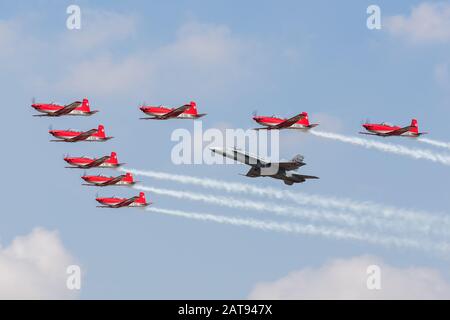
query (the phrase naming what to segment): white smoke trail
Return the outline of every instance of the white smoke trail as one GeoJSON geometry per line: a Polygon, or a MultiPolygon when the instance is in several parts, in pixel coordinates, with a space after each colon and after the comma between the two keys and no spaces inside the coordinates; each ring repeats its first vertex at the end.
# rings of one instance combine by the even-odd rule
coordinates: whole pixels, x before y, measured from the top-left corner
{"type": "MultiPolygon", "coordinates": [[[[245,199],[241,199],[212,195],[207,195],[198,193],[176,190],[165,189],[148,186],[136,185],[133,188],[143,191],[151,192],[156,194],[173,197],[180,199],[185,199],[223,206],[238,209],[254,210],[260,212],[267,212],[279,215],[308,219],[314,221],[325,221],[335,223],[340,223],[352,226],[364,226],[370,229],[374,228],[384,232],[390,230],[405,232],[418,232],[428,234],[441,234],[435,232],[437,229],[423,223],[406,223],[402,220],[395,220],[393,219],[385,220],[370,216],[356,216],[338,212],[331,212],[302,207],[293,207],[282,205],[278,203],[262,202],[258,202],[245,199]]],[[[444,229],[444,235],[450,236],[450,230],[444,229]]]]}
{"type": "Polygon", "coordinates": [[[450,149],[450,143],[448,142],[444,142],[431,139],[425,138],[419,138],[418,141],[432,145],[438,147],[450,149]]]}
{"type": "Polygon", "coordinates": [[[339,228],[322,227],[309,224],[304,225],[296,223],[283,223],[272,221],[233,217],[209,214],[190,212],[149,207],[147,211],[197,220],[214,222],[224,224],[228,224],[238,226],[245,226],[261,230],[301,234],[306,235],[321,236],[333,239],[354,240],[368,242],[374,244],[378,244],[386,246],[407,247],[411,248],[437,252],[437,253],[448,254],[449,247],[447,243],[434,243],[419,241],[413,239],[383,236],[379,236],[356,232],[352,232],[339,228]]]}
{"type": "MultiPolygon", "coordinates": [[[[354,225],[367,224],[376,225],[377,221],[358,219],[350,215],[342,213],[336,213],[320,211],[295,207],[284,206],[276,203],[264,202],[258,202],[245,199],[240,199],[228,197],[184,191],[159,188],[137,184],[133,188],[138,189],[136,190],[151,192],[157,194],[176,198],[196,201],[200,201],[205,203],[218,205],[236,209],[254,210],[260,212],[267,212],[274,213],[278,215],[286,216],[309,219],[314,221],[321,220],[333,222],[339,222],[354,226],[354,225]]],[[[387,226],[383,224],[378,226],[380,229],[387,226]]]]}
{"type": "Polygon", "coordinates": [[[352,137],[334,133],[311,130],[310,133],[316,136],[334,140],[352,144],[364,147],[370,149],[376,149],[381,151],[395,154],[408,156],[415,159],[422,159],[429,160],[433,162],[440,163],[446,165],[450,165],[450,156],[443,154],[437,154],[430,150],[416,149],[411,149],[401,145],[396,145],[377,141],[369,140],[357,137],[352,137]]]}
{"type": "Polygon", "coordinates": [[[448,235],[450,231],[450,218],[444,215],[440,215],[422,211],[409,210],[390,206],[382,205],[367,201],[357,201],[349,199],[322,196],[309,194],[301,192],[293,192],[267,187],[258,187],[248,184],[224,181],[207,178],[200,178],[191,176],[174,174],[147,170],[145,171],[127,168],[121,168],[122,171],[128,171],[136,175],[149,177],[155,179],[172,181],[184,184],[190,184],[212,189],[225,191],[230,193],[251,194],[268,198],[282,200],[289,200],[301,205],[317,206],[329,209],[336,209],[353,212],[371,219],[377,217],[389,219],[391,221],[397,219],[403,222],[406,220],[414,224],[417,229],[424,233],[442,234],[448,235]]]}

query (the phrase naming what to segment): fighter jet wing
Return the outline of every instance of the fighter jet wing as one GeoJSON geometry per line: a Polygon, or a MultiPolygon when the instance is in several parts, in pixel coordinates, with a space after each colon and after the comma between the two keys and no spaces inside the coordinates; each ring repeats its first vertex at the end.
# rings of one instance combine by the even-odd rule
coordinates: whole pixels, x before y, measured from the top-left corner
{"type": "Polygon", "coordinates": [[[288,161],[276,163],[279,167],[286,170],[287,171],[295,170],[304,165],[305,165],[304,161],[303,163],[304,157],[300,155],[296,155],[291,161],[288,161]]]}
{"type": "Polygon", "coordinates": [[[318,179],[320,178],[316,176],[304,175],[298,174],[294,174],[295,177],[300,178],[303,180],[310,179],[318,179]]]}
{"type": "Polygon", "coordinates": [[[260,176],[260,169],[259,169],[256,167],[251,167],[250,169],[245,176],[250,177],[256,177],[260,176]]]}

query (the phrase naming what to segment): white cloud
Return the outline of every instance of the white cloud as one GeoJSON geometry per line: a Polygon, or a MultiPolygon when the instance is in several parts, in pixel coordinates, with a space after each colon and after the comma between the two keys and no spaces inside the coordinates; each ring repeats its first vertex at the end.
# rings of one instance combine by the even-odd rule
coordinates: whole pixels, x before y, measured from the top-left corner
{"type": "Polygon", "coordinates": [[[53,232],[40,228],[36,228],[28,235],[16,237],[9,246],[0,249],[0,299],[65,299],[76,298],[77,294],[75,291],[68,290],[66,286],[66,268],[70,265],[75,264],[75,260],[66,250],[60,240],[57,232],[53,232]]]}
{"type": "Polygon", "coordinates": [[[162,48],[160,54],[165,57],[169,57],[171,61],[178,60],[187,62],[195,67],[202,68],[206,68],[210,66],[214,66],[227,65],[235,62],[239,55],[243,44],[232,36],[231,31],[227,26],[221,25],[215,25],[203,24],[196,22],[188,22],[180,27],[177,33],[176,41],[174,43],[162,48]]]}
{"type": "Polygon", "coordinates": [[[399,15],[393,16],[386,18],[385,27],[386,25],[388,31],[395,36],[402,37],[413,43],[446,43],[450,42],[450,3],[432,3],[424,2],[413,8],[409,16],[399,15]]]}
{"type": "Polygon", "coordinates": [[[65,77],[61,80],[55,83],[55,87],[58,91],[74,93],[83,95],[83,93],[106,95],[137,92],[144,90],[151,80],[151,63],[147,61],[139,55],[129,56],[123,59],[115,59],[110,55],[95,56],[91,59],[85,60],[73,66],[70,66],[65,77]]]}
{"type": "Polygon", "coordinates": [[[98,94],[118,94],[139,92],[148,94],[143,99],[166,95],[173,96],[175,93],[188,99],[192,99],[200,95],[211,95],[232,85],[233,81],[245,76],[246,67],[247,47],[242,41],[233,37],[230,30],[226,26],[202,24],[195,22],[189,22],[180,27],[173,42],[151,50],[144,47],[139,48],[119,59],[110,54],[99,55],[93,49],[92,56],[72,65],[66,75],[57,85],[58,91],[81,92],[86,92],[98,94]]]}
{"type": "Polygon", "coordinates": [[[145,42],[137,43],[133,41],[133,37],[138,31],[138,16],[101,11],[82,12],[82,30],[68,30],[64,28],[53,34],[42,34],[37,30],[32,31],[34,19],[24,19],[19,17],[6,21],[0,20],[0,43],[3,49],[0,53],[0,66],[16,77],[7,79],[11,83],[26,86],[28,90],[39,92],[40,96],[88,96],[105,95],[111,98],[128,97],[158,103],[174,104],[200,97],[214,99],[232,94],[236,95],[239,90],[250,90],[248,86],[241,85],[255,83],[266,66],[261,62],[264,58],[264,50],[258,49],[258,44],[234,35],[227,25],[207,24],[191,21],[182,24],[175,30],[174,39],[158,47],[154,47],[145,42]],[[26,49],[22,48],[22,43],[26,43],[26,49]]]}
{"type": "Polygon", "coordinates": [[[273,282],[257,284],[250,294],[250,299],[450,299],[450,284],[435,270],[429,268],[411,267],[406,268],[390,266],[378,258],[371,256],[361,256],[348,259],[336,259],[318,268],[307,268],[293,272],[282,278],[273,282]],[[378,265],[381,269],[381,290],[367,290],[367,267],[371,265],[378,265]]]}

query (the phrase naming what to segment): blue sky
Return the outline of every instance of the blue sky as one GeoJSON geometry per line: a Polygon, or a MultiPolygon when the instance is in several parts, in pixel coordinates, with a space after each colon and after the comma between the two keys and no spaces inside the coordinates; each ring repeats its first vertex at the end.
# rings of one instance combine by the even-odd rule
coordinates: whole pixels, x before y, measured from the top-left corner
{"type": "MultiPolygon", "coordinates": [[[[2,91],[3,115],[1,119],[3,184],[0,232],[2,247],[6,247],[16,236],[29,234],[35,226],[57,231],[65,248],[83,268],[82,298],[247,298],[257,283],[276,280],[304,267],[316,268],[333,259],[347,259],[363,255],[375,256],[398,268],[421,266],[436,270],[449,282],[448,260],[417,250],[382,247],[361,242],[268,232],[147,213],[137,210],[98,210],[94,200],[97,190],[81,187],[80,171],[64,169],[63,154],[98,156],[116,150],[121,161],[134,168],[170,172],[330,196],[340,197],[432,212],[449,213],[448,183],[450,175],[447,166],[361,148],[294,132],[281,132],[281,156],[287,159],[300,152],[308,163],[301,172],[320,176],[320,180],[289,187],[278,181],[266,179],[247,179],[239,175],[248,169],[243,166],[172,165],[170,158],[172,131],[177,128],[193,129],[191,121],[139,122],[139,103],[179,105],[194,99],[200,111],[208,113],[202,122],[205,128],[251,128],[251,112],[287,116],[307,110],[313,122],[320,122],[322,130],[356,136],[364,119],[407,124],[413,116],[420,120],[421,130],[430,132],[430,138],[449,142],[448,125],[450,97],[450,36],[444,32],[426,36],[416,29],[411,13],[422,5],[422,1],[380,1],[382,30],[368,30],[366,9],[373,1],[248,1],[231,5],[229,1],[118,2],[102,1],[36,1],[32,4],[8,2],[0,4],[0,80],[2,91]],[[30,103],[33,96],[40,101],[70,102],[85,97],[101,112],[90,118],[33,119],[30,103]],[[102,123],[115,139],[103,144],[49,144],[48,127],[88,129],[102,123]],[[82,29],[70,32],[65,26],[67,5],[77,3],[82,11],[82,29]],[[403,29],[388,21],[399,14],[410,22],[403,29]]],[[[147,194],[157,207],[225,215],[261,217],[254,213],[147,194]]],[[[153,186],[199,192],[211,192],[198,187],[138,178],[153,186]]],[[[394,142],[412,148],[432,149],[416,141],[393,138],[394,142]]],[[[101,195],[133,195],[136,190],[98,190],[101,195]]],[[[430,12],[443,14],[443,27],[447,27],[449,1],[440,3],[445,9],[430,12]]],[[[427,14],[419,14],[417,20],[430,18],[427,14]]]]}

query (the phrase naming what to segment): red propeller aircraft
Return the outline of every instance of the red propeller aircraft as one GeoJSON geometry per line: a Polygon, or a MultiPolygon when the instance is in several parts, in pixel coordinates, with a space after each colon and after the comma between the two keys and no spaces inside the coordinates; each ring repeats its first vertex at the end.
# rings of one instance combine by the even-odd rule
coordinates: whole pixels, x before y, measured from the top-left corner
{"type": "Polygon", "coordinates": [[[130,186],[135,184],[136,182],[133,178],[132,174],[127,172],[126,174],[117,176],[118,177],[108,177],[101,175],[83,175],[81,178],[85,181],[88,183],[82,185],[91,186],[96,186],[100,187],[109,186],[130,186]]]}
{"type": "Polygon", "coordinates": [[[305,111],[293,117],[288,119],[284,119],[273,116],[269,117],[270,116],[261,116],[253,115],[253,120],[260,124],[266,127],[255,128],[255,130],[262,130],[285,129],[293,129],[308,130],[317,126],[319,124],[310,124],[309,122],[308,115],[305,111]]]}
{"type": "Polygon", "coordinates": [[[49,133],[59,140],[50,140],[56,142],[72,142],[87,141],[92,142],[94,141],[99,142],[103,142],[113,138],[111,137],[107,137],[105,133],[104,125],[99,125],[97,129],[92,129],[87,131],[61,130],[50,130],[49,133]]]}
{"type": "Polygon", "coordinates": [[[104,156],[98,159],[94,158],[80,157],[65,157],[64,160],[71,166],[65,168],[73,168],[88,169],[96,167],[107,168],[116,168],[124,164],[123,163],[119,163],[116,152],[111,152],[111,156],[104,156]]]}
{"type": "Polygon", "coordinates": [[[134,207],[145,207],[151,204],[151,202],[147,202],[145,196],[144,192],[139,192],[139,196],[135,196],[130,198],[121,198],[113,197],[107,198],[101,197],[103,198],[96,197],[96,201],[103,205],[96,207],[105,208],[111,208],[134,207]]]}
{"type": "Polygon", "coordinates": [[[66,115],[81,116],[90,116],[98,112],[97,110],[90,111],[89,100],[86,98],[81,101],[76,101],[67,105],[61,105],[54,103],[35,103],[33,102],[31,106],[37,111],[44,114],[33,115],[40,117],[46,116],[51,117],[58,117],[66,115]]]}
{"type": "Polygon", "coordinates": [[[177,108],[170,108],[163,106],[146,106],[144,105],[140,107],[140,110],[151,117],[141,118],[139,119],[148,120],[165,120],[174,118],[181,119],[197,119],[206,115],[207,114],[199,114],[197,110],[196,104],[193,100],[188,104],[186,104],[177,108]]]}
{"type": "Polygon", "coordinates": [[[426,132],[419,132],[418,123],[417,119],[412,119],[410,126],[402,127],[392,125],[385,122],[379,123],[381,124],[376,124],[366,123],[362,125],[368,132],[360,132],[360,134],[372,135],[383,136],[383,137],[394,136],[418,137],[421,135],[426,134],[426,132]]]}

